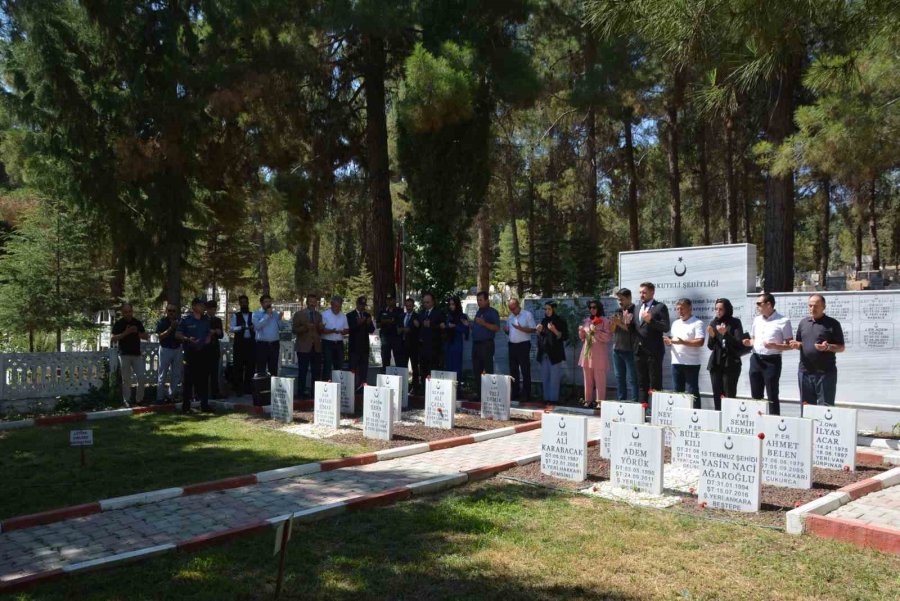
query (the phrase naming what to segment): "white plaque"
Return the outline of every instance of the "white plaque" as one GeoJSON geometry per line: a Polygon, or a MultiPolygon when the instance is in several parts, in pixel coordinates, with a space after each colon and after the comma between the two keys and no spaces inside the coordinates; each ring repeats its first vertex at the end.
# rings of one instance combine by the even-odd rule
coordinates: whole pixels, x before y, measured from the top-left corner
{"type": "Polygon", "coordinates": [[[610,467],[610,479],[613,486],[661,496],[663,489],[664,431],[660,426],[632,424],[619,422],[612,424],[612,433],[610,467]]]}
{"type": "Polygon", "coordinates": [[[316,382],[314,390],[314,424],[334,429],[338,428],[340,424],[341,405],[339,401],[340,397],[341,385],[336,382],[316,382]]]}
{"type": "Polygon", "coordinates": [[[271,418],[284,423],[293,423],[293,402],[295,378],[279,377],[272,376],[270,386],[271,394],[271,418]]]}
{"type": "Polygon", "coordinates": [[[762,441],[756,436],[731,434],[708,431],[701,431],[701,465],[698,501],[706,504],[710,507],[734,511],[757,512],[760,506],[762,441]]]}
{"type": "Polygon", "coordinates": [[[390,366],[385,368],[386,375],[390,375],[399,376],[401,379],[401,387],[400,396],[402,409],[408,409],[409,395],[408,391],[409,383],[409,370],[405,367],[400,367],[390,366]]]}
{"type": "Polygon", "coordinates": [[[364,437],[382,440],[391,440],[393,432],[394,391],[388,387],[370,386],[364,386],[363,410],[364,432],[364,437]]]}
{"type": "Polygon", "coordinates": [[[756,420],[760,414],[768,414],[768,401],[760,400],[747,400],[723,397],[721,401],[722,413],[722,431],[726,433],[753,436],[757,435],[756,420]]]}
{"type": "Polygon", "coordinates": [[[510,413],[511,391],[511,377],[507,375],[493,374],[481,374],[481,418],[509,421],[510,413]]]}
{"type": "Polygon", "coordinates": [[[332,370],[332,381],[340,385],[340,408],[343,413],[353,414],[355,411],[355,374],[350,371],[332,370]]]}
{"type": "Polygon", "coordinates": [[[803,417],[815,420],[813,448],[813,466],[833,469],[855,471],[856,465],[857,419],[857,409],[837,408],[832,406],[802,405],[803,417]]]}
{"type": "MultiPolygon", "coordinates": [[[[688,409],[693,407],[694,397],[690,394],[673,392],[653,391],[651,401],[651,424],[659,426],[672,426],[672,413],[673,409],[678,408],[688,409]]],[[[671,433],[667,427],[665,430],[665,446],[671,446],[671,433]]]]}
{"type": "Polygon", "coordinates": [[[432,378],[439,379],[457,380],[457,373],[454,371],[436,370],[432,370],[430,374],[432,378]]]}
{"type": "Polygon", "coordinates": [[[394,407],[393,414],[393,418],[395,422],[400,422],[402,415],[401,397],[403,384],[400,376],[393,375],[377,374],[376,386],[389,388],[394,391],[393,398],[394,407]]]}
{"type": "Polygon", "coordinates": [[[454,420],[456,404],[456,381],[434,378],[426,379],[425,420],[425,426],[444,429],[452,429],[454,425],[454,420]]]}
{"type": "Polygon", "coordinates": [[[812,489],[813,420],[809,419],[771,415],[757,416],[758,431],[764,434],[762,472],[763,484],[802,489],[812,489]]]}
{"type": "Polygon", "coordinates": [[[611,424],[621,422],[635,424],[644,424],[645,416],[644,408],[638,403],[621,402],[604,400],[601,404],[601,417],[602,435],[600,447],[600,454],[602,458],[610,458],[611,433],[611,424]]]}
{"type": "Polygon", "coordinates": [[[672,412],[673,433],[671,447],[671,464],[676,465],[681,465],[691,469],[700,469],[700,432],[704,430],[715,431],[721,431],[721,412],[712,410],[675,408],[672,412]]]}
{"type": "Polygon", "coordinates": [[[89,429],[85,429],[83,430],[72,430],[69,432],[70,436],[70,446],[75,447],[93,446],[93,430],[89,429]]]}
{"type": "Polygon", "coordinates": [[[587,433],[588,429],[587,418],[582,416],[575,416],[553,413],[545,413],[542,418],[541,473],[547,475],[562,479],[579,482],[585,480],[587,476],[587,433]]]}

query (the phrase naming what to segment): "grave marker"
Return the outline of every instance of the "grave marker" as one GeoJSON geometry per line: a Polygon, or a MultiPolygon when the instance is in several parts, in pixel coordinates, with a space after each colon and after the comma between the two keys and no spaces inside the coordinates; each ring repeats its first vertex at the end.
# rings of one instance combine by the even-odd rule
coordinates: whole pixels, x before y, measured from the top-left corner
{"type": "Polygon", "coordinates": [[[600,456],[607,459],[610,457],[611,435],[611,424],[621,422],[635,424],[644,424],[644,408],[638,403],[611,401],[604,400],[601,404],[601,414],[602,436],[600,446],[600,456]]]}
{"type": "Polygon", "coordinates": [[[355,375],[352,371],[332,370],[332,381],[340,385],[340,408],[342,412],[351,414],[355,412],[355,375]]]}
{"type": "Polygon", "coordinates": [[[456,382],[444,379],[431,378],[426,379],[425,426],[444,429],[450,429],[454,427],[456,400],[456,382]]]}
{"type": "Polygon", "coordinates": [[[671,448],[671,464],[676,465],[681,465],[691,469],[700,469],[700,432],[704,430],[719,431],[721,427],[721,412],[713,410],[675,408],[672,413],[673,433],[671,448]]]}
{"type": "Polygon", "coordinates": [[[271,379],[271,418],[284,423],[293,423],[293,401],[295,378],[277,377],[273,376],[271,379]]]}
{"type": "Polygon", "coordinates": [[[401,379],[401,389],[400,393],[401,405],[403,409],[408,409],[409,405],[409,394],[408,390],[409,384],[409,371],[407,367],[400,367],[390,366],[385,369],[386,375],[390,375],[399,376],[401,379]]]}
{"type": "Polygon", "coordinates": [[[857,415],[857,409],[839,408],[831,406],[802,405],[802,417],[815,419],[813,447],[813,466],[841,470],[846,468],[850,471],[856,471],[857,415]]]}
{"type": "MultiPolygon", "coordinates": [[[[672,411],[676,408],[692,409],[694,399],[693,395],[685,393],[653,391],[651,401],[651,424],[659,426],[672,426],[672,411]]],[[[665,430],[665,446],[671,446],[671,432],[667,427],[665,430]]]]}
{"type": "Polygon", "coordinates": [[[457,380],[457,374],[455,371],[437,370],[432,370],[430,374],[432,378],[437,379],[457,380]]]}
{"type": "Polygon", "coordinates": [[[763,400],[748,400],[723,397],[721,402],[722,412],[722,431],[726,433],[753,436],[757,435],[756,424],[756,419],[760,413],[768,415],[768,402],[763,400]]]}
{"type": "Polygon", "coordinates": [[[493,374],[481,374],[481,418],[509,421],[510,413],[511,391],[511,377],[507,375],[493,374]]]}
{"type": "Polygon", "coordinates": [[[762,474],[763,484],[803,489],[812,489],[813,439],[813,420],[801,418],[770,415],[757,416],[758,431],[764,434],[763,445],[762,474]]]}
{"type": "Polygon", "coordinates": [[[364,437],[382,440],[391,440],[393,432],[395,402],[393,389],[387,387],[373,386],[365,386],[363,404],[364,437]]]}
{"type": "Polygon", "coordinates": [[[341,385],[336,382],[316,382],[314,390],[314,424],[338,430],[340,423],[341,405],[339,401],[340,397],[341,385]]]}
{"type": "Polygon", "coordinates": [[[757,512],[760,506],[762,441],[756,436],[741,435],[708,431],[701,431],[701,464],[698,500],[701,504],[705,503],[710,507],[743,512],[757,512]]]}
{"type": "Polygon", "coordinates": [[[664,432],[661,426],[633,424],[622,422],[612,423],[612,433],[610,467],[610,480],[613,485],[621,488],[643,492],[655,495],[661,495],[663,490],[664,432]]]}
{"type": "Polygon", "coordinates": [[[586,417],[560,414],[543,414],[542,420],[541,473],[562,479],[579,482],[585,480],[587,475],[587,436],[588,426],[586,417]]]}
{"type": "Polygon", "coordinates": [[[392,414],[395,422],[400,422],[402,415],[401,397],[402,389],[402,384],[400,376],[382,374],[378,374],[376,381],[377,387],[386,387],[392,389],[394,393],[392,398],[394,406],[392,414]]]}

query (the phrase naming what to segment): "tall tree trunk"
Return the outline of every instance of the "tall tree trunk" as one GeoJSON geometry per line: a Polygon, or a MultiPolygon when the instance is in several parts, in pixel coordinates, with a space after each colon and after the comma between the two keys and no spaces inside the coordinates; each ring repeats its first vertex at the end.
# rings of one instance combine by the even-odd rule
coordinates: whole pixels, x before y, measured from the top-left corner
{"type": "Polygon", "coordinates": [[[877,220],[878,213],[877,208],[876,179],[873,178],[870,182],[869,196],[868,219],[869,232],[872,248],[872,270],[881,270],[881,259],[877,220]]]}
{"type": "Polygon", "coordinates": [[[112,263],[113,267],[109,282],[110,288],[110,297],[115,305],[124,299],[126,274],[125,254],[121,244],[117,241],[116,237],[112,237],[112,263]]]}
{"type": "Polygon", "coordinates": [[[270,295],[270,288],[267,249],[261,214],[259,210],[253,210],[251,216],[254,226],[254,244],[256,248],[258,273],[259,283],[262,295],[270,295]]]}
{"type": "Polygon", "coordinates": [[[725,131],[725,147],[726,201],[727,241],[730,245],[738,242],[738,205],[734,166],[734,124],[732,115],[729,114],[725,119],[724,127],[725,131]]]}
{"type": "Polygon", "coordinates": [[[487,205],[483,205],[477,217],[478,245],[478,287],[479,291],[488,291],[490,286],[490,273],[493,251],[493,247],[488,209],[487,205]]]}
{"type": "Polygon", "coordinates": [[[321,239],[318,230],[314,230],[312,237],[311,266],[312,273],[315,275],[319,275],[320,249],[321,239]]]}
{"type": "Polygon", "coordinates": [[[701,123],[697,135],[698,156],[699,168],[699,180],[701,203],[700,213],[703,227],[702,238],[702,245],[711,245],[710,218],[710,196],[709,185],[708,162],[706,139],[706,129],[701,123]]]}
{"type": "Polygon", "coordinates": [[[536,273],[537,269],[536,256],[536,226],[535,221],[536,217],[535,210],[535,192],[533,180],[529,176],[529,185],[528,198],[529,204],[528,209],[528,213],[529,261],[529,279],[530,281],[529,290],[534,291],[536,288],[536,273]]]}
{"type": "Polygon", "coordinates": [[[827,290],[827,273],[829,266],[830,245],[831,197],[831,184],[829,178],[822,178],[820,181],[820,224],[818,250],[818,269],[821,274],[819,284],[823,290],[827,290]]]}
{"type": "MultiPolygon", "coordinates": [[[[597,285],[597,262],[599,243],[598,218],[598,180],[596,108],[591,104],[586,119],[587,128],[586,137],[586,146],[588,174],[587,181],[587,192],[585,200],[585,212],[588,253],[584,256],[583,282],[585,286],[585,291],[593,291],[597,285]]],[[[588,32],[585,43],[585,72],[590,75],[595,68],[597,51],[594,36],[588,32]]]]}
{"type": "MultiPolygon", "coordinates": [[[[34,330],[29,328],[28,333],[29,351],[30,353],[34,353],[34,330]]],[[[4,376],[5,378],[5,373],[4,376]]]]}
{"type": "Polygon", "coordinates": [[[679,69],[673,75],[672,88],[666,106],[666,111],[668,120],[666,149],[668,170],[668,178],[671,198],[670,213],[670,221],[671,233],[670,244],[674,247],[679,247],[683,245],[682,232],[682,213],[680,189],[679,144],[679,134],[678,111],[681,105],[685,83],[685,76],[683,70],[679,69]]]}
{"type": "Polygon", "coordinates": [[[856,220],[854,244],[855,248],[855,269],[857,273],[857,277],[863,266],[862,262],[863,250],[863,234],[862,215],[860,214],[856,220]]]}
{"type": "Polygon", "coordinates": [[[631,120],[630,115],[624,121],[625,150],[629,176],[628,193],[628,203],[626,209],[628,215],[629,225],[630,250],[640,250],[640,242],[638,226],[638,211],[637,173],[634,156],[634,152],[631,120]]]}
{"type": "Polygon", "coordinates": [[[506,177],[506,182],[508,206],[512,239],[512,245],[514,265],[516,276],[516,288],[517,294],[521,297],[524,293],[524,279],[523,275],[520,248],[516,219],[518,213],[516,205],[512,170],[507,170],[506,177]]]}
{"type": "Polygon", "coordinates": [[[364,69],[364,82],[366,97],[366,144],[369,193],[371,204],[371,218],[368,229],[371,252],[367,263],[372,273],[374,306],[383,308],[388,293],[392,293],[394,288],[393,275],[394,244],[392,205],[390,190],[387,122],[385,109],[386,105],[385,83],[386,63],[385,40],[377,36],[366,36],[364,41],[365,47],[366,65],[364,69]]]}
{"type": "Polygon", "coordinates": [[[741,182],[741,187],[743,198],[743,220],[744,242],[749,244],[752,243],[752,217],[753,205],[750,182],[750,170],[754,168],[750,160],[746,157],[742,157],[741,182]]]}

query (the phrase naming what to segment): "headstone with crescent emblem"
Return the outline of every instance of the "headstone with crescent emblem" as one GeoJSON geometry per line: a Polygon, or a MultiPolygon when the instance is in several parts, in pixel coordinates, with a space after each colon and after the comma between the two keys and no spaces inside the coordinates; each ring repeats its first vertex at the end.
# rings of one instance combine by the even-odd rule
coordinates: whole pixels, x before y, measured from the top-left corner
{"type": "Polygon", "coordinates": [[[394,392],[391,388],[376,386],[364,386],[363,407],[364,437],[382,440],[391,440],[393,433],[394,392]]]}
{"type": "Polygon", "coordinates": [[[431,370],[431,377],[435,379],[439,379],[452,380],[457,381],[457,374],[455,371],[437,370],[431,370]]]}
{"type": "Polygon", "coordinates": [[[762,474],[762,440],[755,435],[752,436],[708,431],[701,431],[701,461],[698,498],[698,502],[710,507],[734,511],[751,512],[759,511],[762,474]]]}
{"type": "MultiPolygon", "coordinates": [[[[685,393],[658,391],[652,392],[651,407],[651,424],[659,426],[672,426],[672,411],[676,408],[681,408],[685,409],[692,408],[694,399],[693,395],[685,393]]],[[[667,427],[665,430],[665,446],[671,446],[671,432],[667,427]]]]}
{"type": "Polygon", "coordinates": [[[857,409],[839,408],[832,406],[802,405],[802,416],[814,420],[813,459],[813,466],[833,469],[855,471],[856,465],[857,419],[857,409]]]}
{"type": "Polygon", "coordinates": [[[672,412],[673,433],[671,447],[671,464],[676,465],[681,465],[690,469],[700,469],[700,432],[704,430],[721,431],[721,412],[712,410],[675,408],[672,412]]]}
{"type": "Polygon", "coordinates": [[[400,376],[382,374],[378,374],[376,381],[376,386],[389,388],[394,391],[393,398],[394,407],[393,416],[394,421],[397,422],[401,420],[402,414],[401,396],[402,392],[402,384],[400,376]]]}
{"type": "Polygon", "coordinates": [[[340,384],[336,382],[316,382],[314,390],[314,424],[320,426],[337,429],[340,424],[341,407],[340,398],[340,384]]]}
{"type": "Polygon", "coordinates": [[[757,432],[756,427],[756,420],[759,415],[769,413],[767,401],[759,400],[748,400],[723,397],[721,402],[722,412],[722,431],[726,433],[755,436],[757,432]]]}
{"type": "Polygon", "coordinates": [[[600,456],[608,460],[610,456],[610,450],[612,429],[612,424],[620,422],[635,424],[644,424],[644,417],[645,413],[643,407],[637,403],[610,401],[604,400],[601,404],[601,419],[602,435],[600,445],[600,456]]]}
{"type": "Polygon", "coordinates": [[[764,435],[762,469],[763,484],[802,489],[812,489],[813,429],[814,421],[810,419],[773,415],[757,416],[757,430],[764,435]]]}
{"type": "Polygon", "coordinates": [[[355,412],[355,376],[353,372],[340,370],[332,370],[332,381],[340,384],[340,403],[342,412],[351,414],[355,412]]]}
{"type": "Polygon", "coordinates": [[[403,367],[390,366],[385,368],[385,374],[390,375],[399,376],[401,380],[401,391],[400,393],[401,405],[403,409],[408,409],[409,405],[409,395],[408,391],[409,381],[409,368],[403,367]]]}
{"type": "Polygon", "coordinates": [[[481,418],[505,421],[509,420],[511,399],[511,377],[507,375],[495,374],[481,374],[481,418]]]}
{"type": "Polygon", "coordinates": [[[284,423],[292,423],[293,419],[293,414],[294,378],[280,377],[273,376],[271,379],[270,391],[271,389],[271,418],[284,423]]]}
{"type": "Polygon", "coordinates": [[[547,475],[562,479],[581,482],[587,478],[587,439],[588,425],[586,417],[552,413],[545,413],[542,418],[541,473],[547,475]]]}
{"type": "Polygon", "coordinates": [[[456,404],[456,381],[431,377],[426,380],[425,421],[426,427],[449,429],[454,428],[454,419],[456,404]]]}
{"type": "Polygon", "coordinates": [[[612,433],[610,467],[610,480],[613,486],[661,496],[663,490],[664,438],[662,428],[658,426],[633,424],[620,422],[612,424],[612,433]]]}

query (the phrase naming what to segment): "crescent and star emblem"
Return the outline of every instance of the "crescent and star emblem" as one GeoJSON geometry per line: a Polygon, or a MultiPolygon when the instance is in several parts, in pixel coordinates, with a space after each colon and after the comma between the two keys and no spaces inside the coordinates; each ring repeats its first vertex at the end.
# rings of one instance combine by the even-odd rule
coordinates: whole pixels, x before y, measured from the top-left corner
{"type": "Polygon", "coordinates": [[[677,262],[674,268],[674,274],[678,277],[683,277],[686,273],[686,266],[683,261],[683,257],[679,257],[677,262]]]}
{"type": "Polygon", "coordinates": [[[691,417],[691,422],[694,423],[698,423],[699,421],[699,417],[695,412],[691,417]]]}
{"type": "Polygon", "coordinates": [[[830,409],[825,411],[824,418],[827,420],[831,420],[833,416],[832,415],[831,411],[830,409]]]}
{"type": "Polygon", "coordinates": [[[566,427],[566,423],[565,419],[561,417],[559,423],[559,429],[565,429],[566,427]]]}
{"type": "Polygon", "coordinates": [[[732,450],[734,447],[734,443],[731,438],[732,437],[728,437],[725,442],[723,447],[727,450],[732,450]]]}
{"type": "Polygon", "coordinates": [[[636,440],[639,439],[640,435],[640,434],[637,427],[635,427],[631,435],[632,438],[636,440]]]}
{"type": "Polygon", "coordinates": [[[745,403],[743,402],[741,402],[739,406],[739,410],[744,413],[747,409],[747,407],[745,403]]]}
{"type": "Polygon", "coordinates": [[[624,415],[625,411],[623,406],[620,406],[617,411],[618,415],[624,415]]]}
{"type": "Polygon", "coordinates": [[[783,419],[782,419],[779,424],[778,426],[778,430],[782,432],[786,431],[787,430],[787,426],[783,419]]]}

